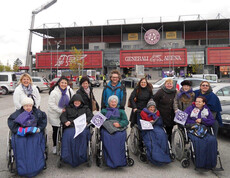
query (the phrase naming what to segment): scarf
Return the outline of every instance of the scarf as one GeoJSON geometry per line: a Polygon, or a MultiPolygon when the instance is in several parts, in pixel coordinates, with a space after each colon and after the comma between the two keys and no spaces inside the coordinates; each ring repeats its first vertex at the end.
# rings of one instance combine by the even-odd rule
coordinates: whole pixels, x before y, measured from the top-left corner
{"type": "Polygon", "coordinates": [[[120,117],[119,109],[117,108],[106,108],[107,112],[105,116],[109,119],[112,117],[120,117]]]}
{"type": "Polygon", "coordinates": [[[182,87],[180,90],[180,93],[178,93],[177,98],[178,99],[180,99],[184,93],[188,98],[191,98],[191,95],[188,93],[192,93],[194,91],[191,89],[187,91],[184,91],[182,87]]]}
{"type": "Polygon", "coordinates": [[[28,97],[33,97],[33,93],[32,95],[33,90],[31,84],[27,85],[29,86],[27,87],[22,84],[22,87],[24,92],[27,96],[28,97]]]}
{"type": "Polygon", "coordinates": [[[164,86],[162,87],[163,91],[164,91],[169,94],[177,92],[175,91],[177,90],[173,87],[172,89],[168,89],[164,86]]]}
{"type": "Polygon", "coordinates": [[[90,88],[89,87],[86,89],[83,88],[86,93],[90,99],[90,88]]]}
{"type": "Polygon", "coordinates": [[[67,89],[66,87],[64,90],[59,87],[61,86],[58,86],[62,94],[62,95],[59,101],[58,106],[63,109],[64,107],[65,109],[65,105],[66,107],[69,103],[69,98],[67,94],[66,95],[67,89]]]}
{"type": "Polygon", "coordinates": [[[37,121],[34,115],[33,116],[33,112],[31,111],[29,112],[25,111],[23,112],[19,115],[18,116],[14,121],[15,122],[19,124],[21,125],[19,126],[26,127],[33,127],[37,126],[37,121]]]}
{"type": "Polygon", "coordinates": [[[205,105],[201,110],[196,107],[195,106],[190,115],[190,117],[195,117],[196,119],[200,117],[202,118],[207,118],[207,117],[209,114],[209,112],[207,108],[205,108],[205,105]],[[200,112],[200,116],[199,115],[200,112]]]}
{"type": "Polygon", "coordinates": [[[152,117],[154,121],[155,120],[159,118],[156,114],[156,112],[154,113],[150,112],[147,108],[144,108],[143,111],[148,114],[148,117],[152,117]]]}

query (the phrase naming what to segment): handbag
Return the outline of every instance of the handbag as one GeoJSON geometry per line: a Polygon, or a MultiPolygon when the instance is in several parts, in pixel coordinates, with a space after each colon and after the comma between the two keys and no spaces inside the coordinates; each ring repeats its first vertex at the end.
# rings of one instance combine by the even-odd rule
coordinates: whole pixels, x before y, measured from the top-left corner
{"type": "MultiPolygon", "coordinates": [[[[132,106],[129,98],[128,103],[128,107],[131,108],[132,108],[132,106]]],[[[134,99],[134,102],[138,101],[137,100],[136,96],[134,99]]]]}
{"type": "Polygon", "coordinates": [[[97,104],[95,100],[93,98],[92,101],[92,111],[98,110],[97,109],[97,105],[95,104],[97,104]]]}

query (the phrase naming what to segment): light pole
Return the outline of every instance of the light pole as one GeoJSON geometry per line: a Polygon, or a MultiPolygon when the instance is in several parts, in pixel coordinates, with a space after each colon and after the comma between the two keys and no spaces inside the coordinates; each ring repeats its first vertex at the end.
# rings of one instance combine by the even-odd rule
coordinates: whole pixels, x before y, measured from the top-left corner
{"type": "Polygon", "coordinates": [[[50,45],[51,53],[51,71],[50,73],[51,77],[51,81],[52,79],[52,46],[49,40],[48,44],[50,45]]]}
{"type": "Polygon", "coordinates": [[[58,71],[59,61],[58,54],[58,50],[60,46],[61,41],[55,41],[55,42],[57,45],[57,74],[58,76],[58,71]]]}
{"type": "Polygon", "coordinates": [[[32,54],[31,50],[32,40],[32,31],[31,31],[34,27],[35,15],[44,10],[48,8],[53,5],[53,4],[57,2],[57,0],[53,0],[44,4],[40,7],[36,9],[33,11],[32,12],[31,24],[30,28],[29,37],[27,49],[26,60],[26,65],[29,66],[29,73],[32,74],[32,54]]]}

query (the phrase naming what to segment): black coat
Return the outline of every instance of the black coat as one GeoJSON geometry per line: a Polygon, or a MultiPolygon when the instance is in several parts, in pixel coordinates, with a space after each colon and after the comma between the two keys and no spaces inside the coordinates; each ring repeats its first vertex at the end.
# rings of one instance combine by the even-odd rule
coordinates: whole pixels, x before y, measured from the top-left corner
{"type": "MultiPolygon", "coordinates": [[[[80,94],[84,102],[84,104],[88,106],[91,111],[92,111],[92,101],[94,98],[95,102],[96,100],[93,93],[93,89],[94,88],[90,87],[90,98],[88,95],[85,91],[83,87],[81,86],[79,90],[77,90],[76,94],[80,94]]],[[[97,111],[99,111],[99,106],[97,102],[96,103],[97,111]]]]}
{"type": "Polygon", "coordinates": [[[157,108],[158,109],[163,120],[164,125],[170,127],[172,127],[174,124],[174,119],[175,113],[173,107],[174,100],[176,93],[176,89],[175,91],[170,93],[166,93],[163,89],[160,89],[154,96],[154,100],[156,104],[157,108]]]}
{"type": "Polygon", "coordinates": [[[130,117],[131,124],[131,128],[136,122],[137,116],[136,114],[141,112],[142,109],[146,107],[149,100],[153,98],[153,95],[152,90],[151,90],[146,87],[144,88],[137,86],[132,92],[130,96],[129,101],[131,105],[132,109],[135,109],[136,108],[138,109],[135,114],[133,111],[134,110],[132,110],[130,117]],[[135,96],[136,98],[136,103],[134,100],[135,96]],[[139,93],[138,91],[139,88],[139,93]]]}
{"type": "Polygon", "coordinates": [[[73,120],[74,120],[78,117],[85,113],[86,115],[86,119],[88,124],[89,123],[93,116],[92,112],[91,111],[86,104],[85,106],[84,103],[84,102],[80,94],[75,94],[71,99],[68,106],[65,109],[67,110],[61,114],[60,118],[61,122],[63,125],[68,121],[72,122],[71,123],[70,127],[74,127],[74,125],[73,120]],[[76,100],[81,101],[82,104],[77,108],[75,107],[74,102],[74,101],[78,101],[76,100]]]}
{"type": "MultiPolygon", "coordinates": [[[[33,114],[37,120],[37,127],[41,130],[39,131],[43,131],[45,128],[47,124],[47,118],[46,113],[35,107],[34,106],[32,110],[33,114]]],[[[25,111],[22,106],[21,109],[17,110],[12,114],[9,116],[8,121],[8,125],[11,131],[15,134],[17,133],[19,127],[21,127],[20,124],[19,124],[13,121],[21,114],[21,113],[25,111]]]]}

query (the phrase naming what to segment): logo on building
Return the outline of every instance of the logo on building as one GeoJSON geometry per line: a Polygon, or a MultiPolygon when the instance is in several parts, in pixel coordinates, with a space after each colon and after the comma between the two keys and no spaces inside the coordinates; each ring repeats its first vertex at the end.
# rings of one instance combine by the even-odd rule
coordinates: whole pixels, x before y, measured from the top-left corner
{"type": "Polygon", "coordinates": [[[157,43],[160,39],[160,35],[158,31],[154,29],[151,29],[149,30],[145,33],[144,38],[146,42],[147,43],[151,45],[153,45],[157,43]]]}

